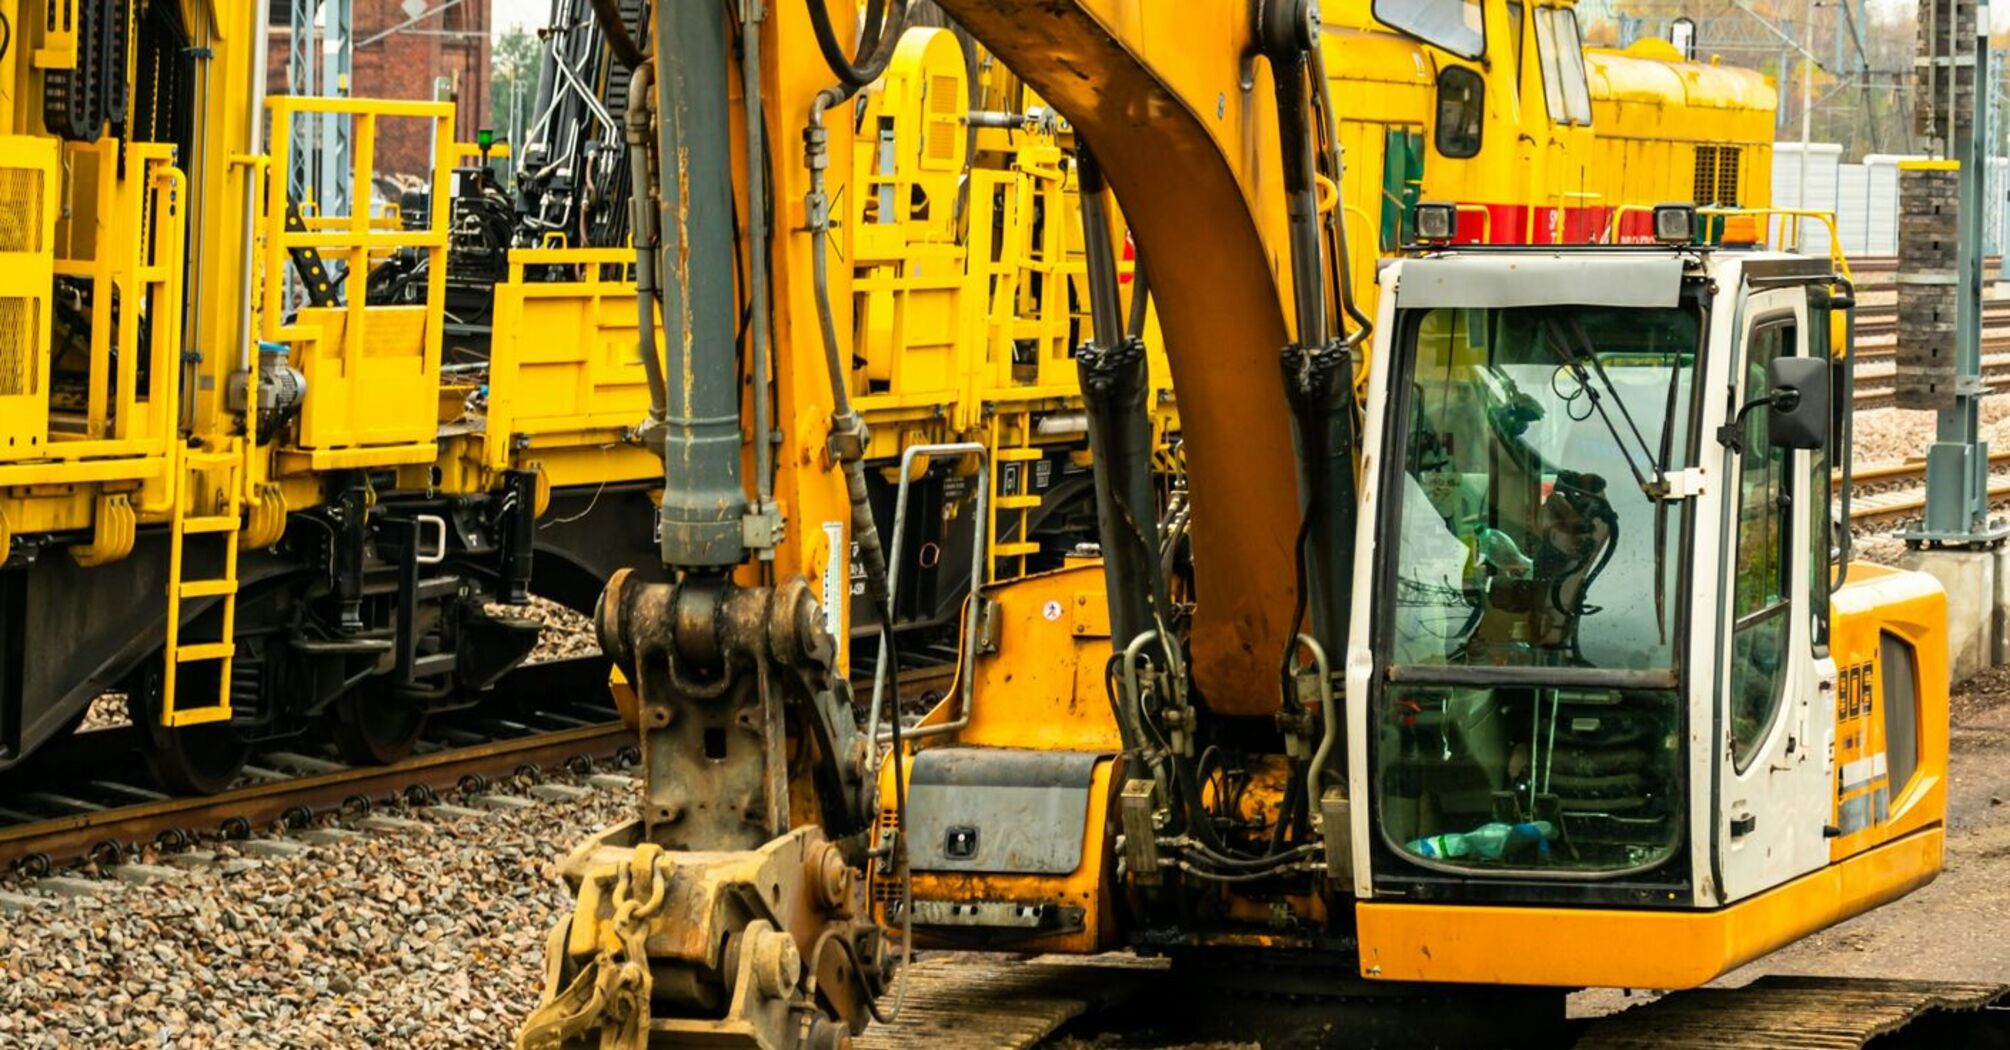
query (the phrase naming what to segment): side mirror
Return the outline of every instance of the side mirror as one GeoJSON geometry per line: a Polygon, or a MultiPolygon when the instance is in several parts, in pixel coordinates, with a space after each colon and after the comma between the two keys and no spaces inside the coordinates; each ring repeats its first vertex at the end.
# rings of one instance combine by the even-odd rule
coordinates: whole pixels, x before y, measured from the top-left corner
{"type": "Polygon", "coordinates": [[[1766,378],[1770,393],[1768,397],[1768,438],[1773,447],[1783,449],[1815,450],[1826,446],[1830,428],[1830,363],[1824,359],[1805,357],[1782,357],[1769,361],[1766,378]]]}

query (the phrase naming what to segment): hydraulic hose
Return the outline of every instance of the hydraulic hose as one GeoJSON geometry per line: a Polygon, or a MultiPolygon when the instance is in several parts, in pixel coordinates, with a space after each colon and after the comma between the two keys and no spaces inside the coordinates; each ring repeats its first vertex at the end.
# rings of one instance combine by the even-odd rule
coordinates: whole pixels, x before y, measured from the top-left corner
{"type": "MultiPolygon", "coordinates": [[[[842,83],[822,89],[813,100],[803,136],[810,186],[804,200],[812,241],[812,283],[832,400],[830,451],[843,470],[850,507],[851,534],[866,576],[866,599],[879,620],[880,659],[897,673],[898,655],[887,578],[887,560],[877,525],[871,513],[863,463],[869,433],[849,398],[850,374],[839,339],[830,293],[829,264],[830,199],[825,191],[825,174],[829,161],[825,113],[880,76],[904,27],[907,0],[892,0],[891,18],[875,26],[883,1],[872,0],[861,45],[869,45],[873,58],[863,70],[850,65],[837,47],[823,0],[806,0],[819,43],[842,83]]],[[[896,765],[894,776],[896,831],[891,858],[901,877],[902,970],[912,963],[913,927],[912,872],[907,845],[907,770],[902,767],[903,727],[897,699],[889,724],[892,754],[896,765]]],[[[895,989],[895,1001],[885,1022],[899,1015],[904,1005],[907,980],[900,980],[895,989]]]]}
{"type": "Polygon", "coordinates": [[[867,7],[865,24],[859,39],[859,51],[853,58],[847,58],[838,40],[824,0],[806,0],[814,35],[827,64],[840,81],[844,97],[849,97],[882,75],[893,53],[893,48],[905,27],[907,0],[871,0],[867,7]]]}
{"type": "Polygon", "coordinates": [[[1144,269],[1142,265],[1143,257],[1140,253],[1134,258],[1133,269],[1133,288],[1126,333],[1128,339],[1142,339],[1146,323],[1149,304],[1149,289],[1144,269]]]}
{"type": "MultiPolygon", "coordinates": [[[[773,505],[772,355],[770,338],[768,244],[769,192],[766,179],[766,150],[762,112],[759,19],[749,17],[742,20],[741,57],[748,198],[747,242],[749,246],[750,352],[755,357],[755,386],[753,394],[757,506],[764,511],[773,505]]],[[[759,552],[763,559],[773,559],[774,551],[770,545],[759,552]]]]}
{"type": "Polygon", "coordinates": [[[628,69],[639,70],[649,59],[634,40],[621,16],[616,0],[591,0],[596,20],[615,57],[628,69]]]}
{"type": "Polygon", "coordinates": [[[834,92],[830,88],[819,94],[811,106],[809,126],[805,130],[806,162],[811,174],[806,206],[812,240],[812,281],[832,398],[831,451],[842,467],[847,485],[853,536],[866,577],[867,599],[879,608],[887,604],[886,559],[878,529],[871,513],[862,460],[869,433],[850,402],[849,387],[850,378],[838,336],[829,288],[829,199],[824,190],[824,171],[828,164],[828,132],[823,122],[825,109],[834,92]]]}
{"type": "MultiPolygon", "coordinates": [[[[1355,326],[1343,339],[1343,345],[1351,348],[1366,340],[1372,331],[1372,322],[1354,301],[1351,285],[1351,258],[1345,219],[1338,201],[1326,218],[1336,247],[1331,267],[1334,295],[1342,312],[1355,326]]],[[[1336,185],[1343,183],[1344,162],[1338,140],[1330,84],[1325,71],[1322,42],[1315,31],[1308,52],[1309,66],[1314,85],[1313,98],[1320,112],[1325,157],[1330,176],[1336,185]]]]}
{"type": "Polygon", "coordinates": [[[660,234],[659,217],[656,205],[657,165],[650,128],[649,108],[652,97],[653,63],[646,61],[634,68],[624,120],[631,172],[630,207],[635,256],[638,315],[638,351],[644,366],[650,397],[647,429],[660,428],[665,422],[667,393],[662,360],[655,347],[655,320],[657,293],[655,269],[660,234]]]}

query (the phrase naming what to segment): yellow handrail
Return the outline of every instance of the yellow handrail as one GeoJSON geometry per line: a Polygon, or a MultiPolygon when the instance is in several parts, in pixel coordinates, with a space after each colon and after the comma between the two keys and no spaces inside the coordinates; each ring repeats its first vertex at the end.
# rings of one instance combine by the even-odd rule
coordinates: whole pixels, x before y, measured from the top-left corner
{"type": "Polygon", "coordinates": [[[1477,213],[1481,218],[1482,224],[1481,243],[1491,243],[1491,210],[1483,205],[1469,203],[1455,204],[1455,210],[1461,214],[1477,213]]]}

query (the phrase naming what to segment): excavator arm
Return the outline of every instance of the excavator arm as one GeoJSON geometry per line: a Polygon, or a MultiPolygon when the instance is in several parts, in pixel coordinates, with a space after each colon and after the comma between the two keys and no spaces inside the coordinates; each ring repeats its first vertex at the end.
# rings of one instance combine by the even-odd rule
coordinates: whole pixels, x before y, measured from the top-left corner
{"type": "MultiPolygon", "coordinates": [[[[598,632],[630,687],[646,778],[638,819],[593,837],[563,864],[578,905],[552,935],[544,1000],[519,1037],[521,1048],[682,1046],[835,1047],[863,1027],[893,968],[865,898],[863,872],[906,869],[904,778],[894,777],[890,828],[871,775],[881,743],[857,732],[844,633],[849,600],[867,600],[887,625],[885,560],[864,494],[863,427],[852,407],[849,267],[834,265],[848,234],[833,218],[852,172],[852,97],[883,68],[909,8],[908,0],[871,0],[858,40],[850,0],[744,0],[737,4],[658,4],[649,47],[613,46],[615,55],[649,54],[655,151],[636,150],[635,185],[649,196],[638,232],[645,314],[660,316],[660,341],[643,327],[666,463],[659,531],[672,584],[616,577],[600,601],[598,632]]],[[[1219,716],[1267,716],[1279,710],[1279,675],[1304,613],[1295,563],[1321,565],[1352,541],[1319,516],[1353,501],[1293,465],[1309,457],[1352,483],[1350,356],[1328,327],[1313,179],[1305,55],[1318,33],[1304,0],[1278,11],[1236,2],[1173,5],[1121,0],[945,0],[939,6],[1070,121],[1079,140],[1093,326],[1079,353],[1116,647],[1155,638],[1148,659],[1219,716]],[[1100,177],[1104,174],[1138,243],[1177,389],[1187,456],[1195,569],[1190,628],[1176,637],[1165,611],[1151,482],[1142,343],[1118,320],[1111,212],[1100,177]]],[[[898,669],[891,628],[884,629],[878,659],[898,669]]],[[[903,755],[899,717],[889,718],[894,755],[903,755]]]]}
{"type": "Polygon", "coordinates": [[[1163,4],[1126,0],[1081,0],[1037,5],[1037,12],[1011,0],[950,0],[940,5],[1071,122],[1093,151],[1130,224],[1159,317],[1179,407],[1191,491],[1196,603],[1190,646],[1197,688],[1214,710],[1226,714],[1266,714],[1276,708],[1276,663],[1291,633],[1293,538],[1298,529],[1289,427],[1277,354],[1290,341],[1286,318],[1290,285],[1272,93],[1254,34],[1255,14],[1246,3],[1163,4]]]}

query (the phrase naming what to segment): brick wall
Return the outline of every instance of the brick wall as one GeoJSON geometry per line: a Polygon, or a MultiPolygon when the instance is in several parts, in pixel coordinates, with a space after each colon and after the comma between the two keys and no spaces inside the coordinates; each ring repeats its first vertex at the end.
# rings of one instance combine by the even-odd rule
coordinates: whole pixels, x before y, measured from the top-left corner
{"type": "MultiPolygon", "coordinates": [[[[452,85],[456,104],[455,140],[469,143],[488,118],[489,96],[491,0],[461,0],[443,8],[446,0],[353,0],[353,39],[362,45],[355,48],[350,95],[357,97],[423,100],[434,99],[436,79],[444,78],[452,85]],[[412,9],[426,14],[407,25],[412,9]],[[394,30],[376,41],[370,39],[387,30],[394,30]]],[[[425,127],[419,121],[392,121],[380,129],[376,150],[378,175],[423,177],[428,173],[431,143],[425,127]]],[[[275,0],[271,9],[272,32],[268,52],[268,83],[271,94],[287,93],[290,37],[288,0],[275,0]]]]}

